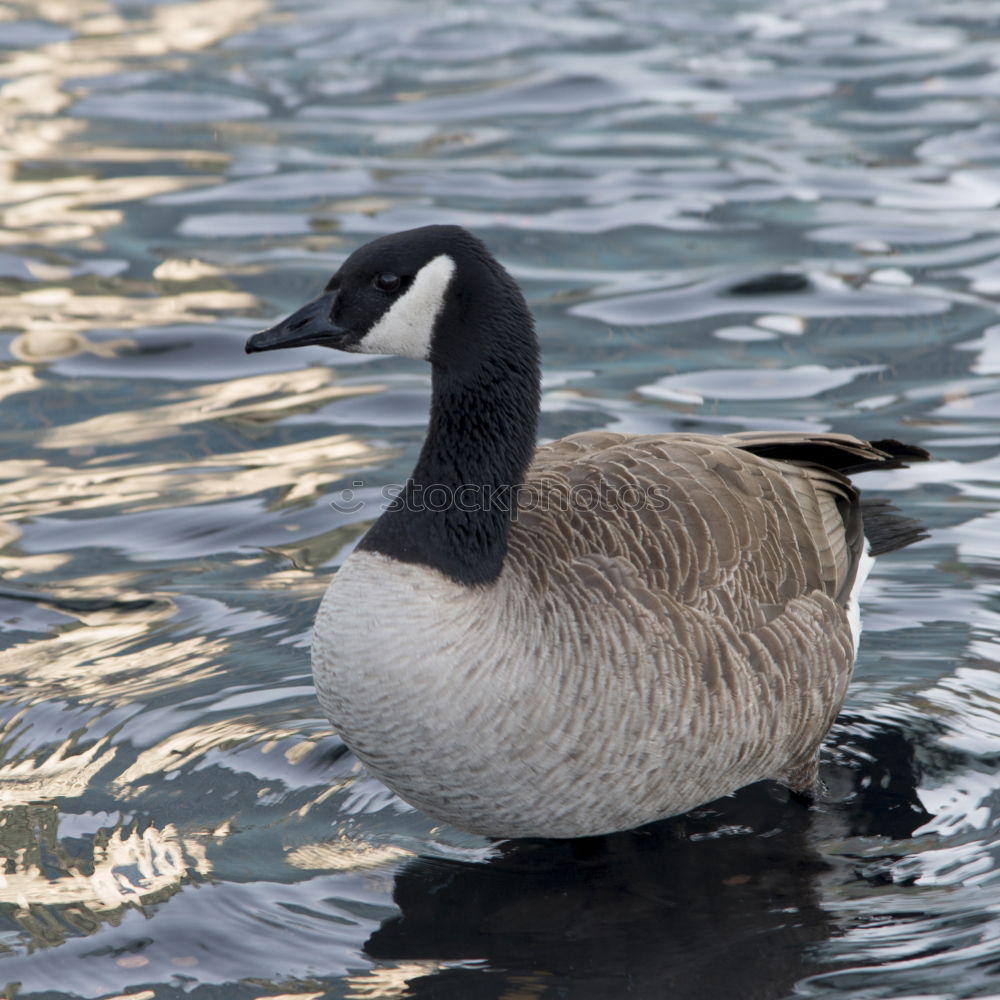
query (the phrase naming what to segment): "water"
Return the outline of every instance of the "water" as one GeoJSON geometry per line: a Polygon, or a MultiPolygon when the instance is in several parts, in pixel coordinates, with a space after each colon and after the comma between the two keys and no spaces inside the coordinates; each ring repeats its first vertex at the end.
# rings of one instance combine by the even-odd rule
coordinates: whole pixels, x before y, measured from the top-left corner
{"type": "Polygon", "coordinates": [[[1000,319],[1000,117],[1000,4],[992,0],[717,0],[675,8],[648,0],[536,0],[532,3],[261,0],[7,2],[0,10],[2,399],[0,849],[0,981],[21,997],[368,998],[956,998],[1000,996],[1000,319]],[[380,487],[404,477],[419,450],[430,384],[420,364],[307,350],[245,357],[245,336],[315,294],[346,254],[373,235],[430,222],[460,222],[480,232],[523,285],[544,334],[546,438],[598,426],[637,431],[829,428],[928,446],[937,461],[865,481],[933,529],[928,541],[881,560],[866,590],[865,636],[855,682],[826,756],[827,801],[818,812],[790,807],[776,788],[758,787],[678,821],[579,848],[534,842],[501,848],[429,821],[362,774],[320,716],[308,678],[308,628],[323,586],[374,511],[380,487]],[[347,488],[367,501],[359,514],[329,506],[347,488]]]}

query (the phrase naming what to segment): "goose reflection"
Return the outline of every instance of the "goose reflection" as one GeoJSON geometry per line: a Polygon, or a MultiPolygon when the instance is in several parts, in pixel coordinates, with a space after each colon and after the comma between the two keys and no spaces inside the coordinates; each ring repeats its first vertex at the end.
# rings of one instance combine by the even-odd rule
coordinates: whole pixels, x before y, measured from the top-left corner
{"type": "MultiPolygon", "coordinates": [[[[834,801],[815,811],[790,801],[781,787],[763,782],[689,814],[627,833],[575,841],[514,841],[501,845],[496,856],[484,864],[436,858],[415,858],[396,874],[393,899],[401,912],[383,922],[365,944],[366,955],[380,963],[405,963],[405,996],[419,998],[471,997],[566,998],[585,1000],[627,996],[707,1000],[763,1000],[788,996],[798,981],[827,968],[819,946],[834,933],[833,919],[821,908],[818,878],[832,866],[816,845],[830,836],[906,837],[929,818],[916,797],[917,776],[911,746],[899,728],[843,721],[841,759],[825,768],[834,801]],[[890,785],[879,779],[885,772],[894,776],[890,785]]],[[[373,979],[384,978],[389,969],[373,969],[373,979]]]]}

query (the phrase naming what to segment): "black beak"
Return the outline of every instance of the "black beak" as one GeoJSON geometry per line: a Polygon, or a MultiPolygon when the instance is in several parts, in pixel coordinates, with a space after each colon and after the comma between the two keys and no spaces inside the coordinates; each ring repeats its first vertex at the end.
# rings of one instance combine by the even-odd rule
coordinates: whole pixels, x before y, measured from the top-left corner
{"type": "Polygon", "coordinates": [[[247,340],[245,350],[247,354],[286,348],[315,345],[344,349],[348,331],[335,325],[330,318],[337,292],[331,291],[323,294],[271,328],[256,333],[247,340]]]}

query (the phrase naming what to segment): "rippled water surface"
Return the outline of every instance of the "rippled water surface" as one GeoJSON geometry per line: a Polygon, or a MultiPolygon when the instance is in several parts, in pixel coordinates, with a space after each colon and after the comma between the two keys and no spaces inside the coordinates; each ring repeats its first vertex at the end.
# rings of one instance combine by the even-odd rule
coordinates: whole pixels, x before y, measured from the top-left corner
{"type": "Polygon", "coordinates": [[[992,0],[792,0],[451,2],[260,0],[5,0],[0,6],[0,406],[0,635],[3,693],[0,744],[0,983],[24,997],[255,998],[956,998],[1000,996],[1000,147],[1000,4],[992,0]],[[308,675],[308,627],[324,584],[371,517],[379,487],[404,477],[419,450],[429,393],[428,371],[411,361],[338,356],[315,349],[245,357],[245,335],[313,295],[349,251],[374,235],[430,222],[458,222],[478,231],[519,279],[540,322],[546,366],[543,435],[607,426],[635,431],[834,428],[866,437],[893,436],[931,448],[935,462],[866,479],[932,528],[930,539],[880,561],[867,589],[866,630],[855,682],[828,751],[826,802],[810,813],[761,786],[675,822],[579,848],[550,843],[499,846],[432,823],[364,775],[321,718],[308,675]],[[347,487],[371,501],[361,513],[339,514],[329,501],[347,487]]]}

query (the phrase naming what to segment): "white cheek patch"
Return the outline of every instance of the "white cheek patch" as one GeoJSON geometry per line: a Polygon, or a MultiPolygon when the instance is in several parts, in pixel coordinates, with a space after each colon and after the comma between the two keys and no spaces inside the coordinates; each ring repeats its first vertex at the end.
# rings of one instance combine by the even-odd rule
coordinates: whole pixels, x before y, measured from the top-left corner
{"type": "Polygon", "coordinates": [[[359,342],[356,348],[362,353],[389,354],[421,360],[428,360],[435,322],[442,309],[446,292],[455,269],[454,259],[443,253],[433,259],[419,270],[410,287],[387,311],[359,342]]]}

